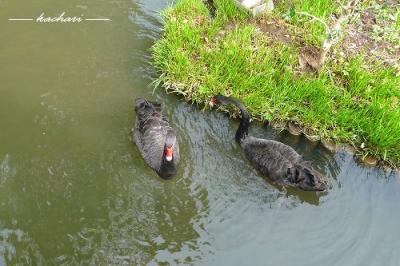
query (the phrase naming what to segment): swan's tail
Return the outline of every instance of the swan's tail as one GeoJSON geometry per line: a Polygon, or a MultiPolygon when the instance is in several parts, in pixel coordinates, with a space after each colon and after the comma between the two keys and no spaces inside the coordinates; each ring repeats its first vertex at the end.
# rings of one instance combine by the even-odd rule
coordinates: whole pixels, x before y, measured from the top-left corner
{"type": "Polygon", "coordinates": [[[312,168],[308,162],[303,161],[295,164],[289,171],[292,177],[292,181],[300,187],[304,189],[315,190],[326,190],[328,186],[326,177],[317,171],[312,168]]]}
{"type": "Polygon", "coordinates": [[[138,98],[137,98],[134,103],[136,113],[137,112],[140,110],[145,110],[152,107],[150,101],[149,103],[146,99],[138,98]]]}
{"type": "Polygon", "coordinates": [[[162,111],[162,105],[158,103],[149,101],[145,99],[141,98],[137,98],[135,101],[134,105],[135,107],[135,111],[137,112],[142,111],[140,112],[150,113],[148,112],[152,113],[156,112],[157,113],[161,113],[162,111]]]}

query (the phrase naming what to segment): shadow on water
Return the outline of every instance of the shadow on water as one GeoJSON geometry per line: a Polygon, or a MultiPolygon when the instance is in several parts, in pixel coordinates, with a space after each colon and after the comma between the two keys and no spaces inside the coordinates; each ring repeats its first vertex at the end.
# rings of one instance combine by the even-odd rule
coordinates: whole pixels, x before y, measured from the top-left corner
{"type": "MultiPolygon", "coordinates": [[[[1,25],[6,38],[1,44],[0,60],[4,62],[0,77],[4,86],[0,87],[0,117],[2,124],[0,137],[0,265],[75,265],[79,264],[112,265],[154,265],[163,264],[232,265],[280,265],[396,265],[400,259],[396,244],[400,236],[397,222],[400,218],[400,179],[381,170],[362,167],[356,163],[351,155],[342,152],[331,154],[316,143],[253,123],[250,133],[259,137],[275,139],[291,145],[333,181],[329,193],[321,194],[277,187],[256,172],[233,139],[238,123],[217,112],[203,111],[159,90],[153,96],[149,84],[155,77],[149,49],[160,34],[159,12],[167,6],[167,1],[86,1],[84,5],[78,0],[57,3],[46,0],[47,12],[83,10],[89,16],[109,16],[113,21],[105,24],[58,25],[13,24],[1,25]],[[167,114],[178,133],[183,160],[177,177],[169,181],[162,180],[148,168],[132,142],[130,130],[134,120],[132,101],[137,97],[144,97],[164,103],[167,114]],[[23,65],[20,58],[29,58],[23,65]],[[65,39],[76,40],[73,45],[65,39]]],[[[21,0],[0,1],[0,17],[6,17],[25,7],[29,14],[41,13],[41,5],[31,7],[21,0]]]]}

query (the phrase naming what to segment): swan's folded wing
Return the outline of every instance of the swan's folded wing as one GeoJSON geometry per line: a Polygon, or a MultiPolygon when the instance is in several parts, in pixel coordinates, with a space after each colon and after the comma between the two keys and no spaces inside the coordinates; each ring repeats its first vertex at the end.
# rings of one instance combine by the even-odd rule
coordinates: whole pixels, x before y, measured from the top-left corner
{"type": "Polygon", "coordinates": [[[282,143],[276,141],[260,139],[252,137],[248,137],[243,143],[243,148],[246,154],[249,159],[256,167],[259,171],[273,179],[285,176],[287,173],[289,168],[293,167],[293,164],[297,161],[299,156],[294,149],[282,143]]]}
{"type": "Polygon", "coordinates": [[[163,118],[162,113],[156,112],[153,110],[146,110],[146,112],[139,112],[137,115],[137,121],[136,126],[141,133],[144,134],[147,129],[149,128],[161,126],[165,126],[164,124],[168,125],[168,122],[164,121],[163,118]]]}
{"type": "Polygon", "coordinates": [[[157,170],[161,167],[162,158],[164,150],[165,138],[165,132],[160,125],[152,124],[152,127],[147,127],[145,131],[140,135],[141,151],[142,155],[145,160],[153,169],[157,170]]]}
{"type": "MultiPolygon", "coordinates": [[[[158,103],[146,101],[147,104],[142,108],[137,110],[136,125],[134,131],[134,140],[146,162],[150,165],[150,167],[157,171],[160,169],[163,158],[165,142],[167,133],[168,130],[172,130],[165,115],[163,113],[163,106],[158,103]]],[[[179,161],[179,150],[175,152],[176,160],[179,161]]]]}
{"type": "Polygon", "coordinates": [[[153,110],[153,116],[155,116],[159,117],[164,120],[167,121],[166,117],[164,113],[164,108],[163,104],[162,104],[155,102],[150,101],[149,103],[151,103],[153,110]]]}

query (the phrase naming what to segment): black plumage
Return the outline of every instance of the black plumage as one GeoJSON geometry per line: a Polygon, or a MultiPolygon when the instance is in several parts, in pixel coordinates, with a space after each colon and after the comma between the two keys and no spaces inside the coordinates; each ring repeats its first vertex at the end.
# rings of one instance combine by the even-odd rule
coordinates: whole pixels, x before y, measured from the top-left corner
{"type": "Polygon", "coordinates": [[[238,129],[236,133],[236,141],[240,144],[244,151],[246,156],[252,163],[256,169],[276,183],[299,188],[305,190],[322,191],[327,189],[327,178],[317,171],[312,168],[311,164],[303,159],[294,149],[287,145],[277,141],[257,138],[248,135],[248,130],[250,123],[250,116],[245,107],[235,98],[218,95],[210,100],[210,105],[219,105],[232,104],[239,108],[241,112],[241,121],[238,129]]]}
{"type": "Polygon", "coordinates": [[[140,98],[135,101],[136,120],[135,127],[133,131],[133,137],[134,141],[146,163],[161,177],[166,179],[174,177],[176,174],[178,165],[180,160],[179,147],[174,130],[170,126],[168,121],[163,112],[163,108],[161,104],[149,101],[140,98]]]}

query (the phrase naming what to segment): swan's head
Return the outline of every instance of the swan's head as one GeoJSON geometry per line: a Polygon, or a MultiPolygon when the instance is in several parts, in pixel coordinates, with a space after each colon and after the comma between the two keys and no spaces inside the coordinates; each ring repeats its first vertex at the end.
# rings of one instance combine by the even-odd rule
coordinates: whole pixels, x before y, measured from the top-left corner
{"type": "Polygon", "coordinates": [[[225,104],[225,101],[226,97],[222,95],[217,95],[213,97],[212,97],[209,103],[209,106],[212,107],[221,105],[225,104]]]}
{"type": "Polygon", "coordinates": [[[294,186],[304,190],[313,191],[324,191],[328,189],[328,179],[320,173],[317,171],[311,168],[306,168],[304,169],[300,169],[302,170],[295,169],[294,178],[294,182],[294,186]]]}
{"type": "Polygon", "coordinates": [[[167,162],[171,162],[173,160],[174,156],[174,150],[176,143],[176,136],[172,130],[169,130],[167,133],[165,141],[164,150],[164,158],[167,162]]]}

